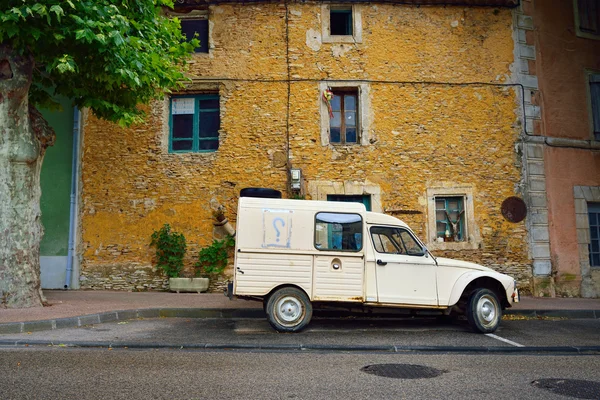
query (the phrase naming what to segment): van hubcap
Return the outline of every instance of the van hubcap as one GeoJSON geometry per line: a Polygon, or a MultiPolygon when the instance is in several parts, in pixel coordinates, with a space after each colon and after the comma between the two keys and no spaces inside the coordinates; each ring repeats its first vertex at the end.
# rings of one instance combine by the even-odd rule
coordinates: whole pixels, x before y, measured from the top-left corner
{"type": "Polygon", "coordinates": [[[482,320],[486,323],[493,323],[497,315],[496,310],[496,306],[493,300],[487,296],[483,296],[479,301],[478,308],[478,313],[482,320]]]}
{"type": "Polygon", "coordinates": [[[279,316],[283,321],[288,322],[293,322],[297,320],[301,316],[302,310],[302,306],[299,300],[293,297],[284,297],[278,301],[277,306],[277,311],[279,316]]]}

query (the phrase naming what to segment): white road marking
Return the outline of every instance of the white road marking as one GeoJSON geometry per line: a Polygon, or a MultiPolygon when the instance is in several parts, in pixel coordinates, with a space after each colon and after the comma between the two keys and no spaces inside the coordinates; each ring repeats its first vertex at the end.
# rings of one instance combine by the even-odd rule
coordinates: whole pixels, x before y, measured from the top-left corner
{"type": "Polygon", "coordinates": [[[489,333],[484,335],[506,343],[512,345],[516,347],[525,347],[525,346],[515,342],[498,336],[494,334],[489,333]]]}

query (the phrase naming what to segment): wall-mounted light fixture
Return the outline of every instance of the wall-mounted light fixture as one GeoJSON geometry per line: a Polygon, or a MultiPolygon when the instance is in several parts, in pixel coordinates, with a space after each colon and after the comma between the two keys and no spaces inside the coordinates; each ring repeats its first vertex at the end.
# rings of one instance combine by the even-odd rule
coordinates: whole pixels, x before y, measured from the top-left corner
{"type": "Polygon", "coordinates": [[[301,169],[293,168],[291,170],[290,168],[291,183],[291,189],[294,190],[300,190],[301,188],[301,177],[302,179],[301,169]]]}

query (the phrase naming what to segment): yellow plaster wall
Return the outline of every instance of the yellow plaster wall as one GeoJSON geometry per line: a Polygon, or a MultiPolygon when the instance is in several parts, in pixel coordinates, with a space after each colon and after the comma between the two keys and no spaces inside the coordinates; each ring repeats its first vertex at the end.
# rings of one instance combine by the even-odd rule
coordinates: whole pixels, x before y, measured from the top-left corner
{"type": "Polygon", "coordinates": [[[287,192],[287,168],[284,161],[289,130],[290,164],[302,169],[305,181],[365,181],[380,186],[383,208],[420,210],[423,214],[401,215],[422,237],[426,230],[426,188],[441,184],[469,185],[473,187],[475,215],[482,237],[482,249],[447,253],[446,255],[482,262],[517,275],[524,281],[531,276],[524,224],[511,224],[503,220],[499,208],[503,199],[514,194],[521,177],[515,146],[521,128],[517,121],[518,99],[512,87],[465,84],[474,82],[505,83],[513,60],[512,18],[510,10],[489,8],[421,7],[394,5],[359,5],[363,24],[362,44],[321,44],[321,3],[291,3],[289,10],[289,33],[286,37],[285,7],[277,4],[210,6],[211,53],[195,55],[189,71],[193,90],[218,89],[221,97],[221,142],[218,152],[198,154],[168,154],[168,101],[152,104],[146,124],[125,129],[87,115],[84,119],[81,228],[82,268],[82,287],[129,289],[164,288],[164,283],[151,272],[153,250],[148,247],[152,231],[167,223],[185,234],[189,244],[188,269],[193,264],[198,248],[212,242],[213,234],[209,202],[214,198],[226,205],[229,218],[234,221],[239,189],[254,186],[275,188],[287,192]],[[369,85],[372,121],[369,146],[321,146],[319,79],[362,79],[369,85]],[[287,89],[286,38],[289,42],[290,82],[289,128],[287,117],[287,89]],[[202,78],[213,78],[221,83],[206,84],[202,78]]]}

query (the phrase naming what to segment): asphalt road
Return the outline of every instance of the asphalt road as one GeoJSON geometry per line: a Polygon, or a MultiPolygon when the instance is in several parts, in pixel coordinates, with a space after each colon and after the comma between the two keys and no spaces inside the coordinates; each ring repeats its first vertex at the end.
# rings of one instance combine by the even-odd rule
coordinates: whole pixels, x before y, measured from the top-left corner
{"type": "Polygon", "coordinates": [[[24,349],[0,349],[0,398],[5,399],[277,399],[515,399],[568,399],[538,386],[541,379],[558,378],[565,384],[574,383],[567,393],[583,398],[596,398],[600,393],[600,356],[501,355],[419,354],[346,353],[334,352],[286,353],[270,352],[103,349],[50,348],[32,347],[24,349]],[[404,379],[379,376],[361,371],[364,367],[392,363],[405,378],[407,372],[434,372],[430,378],[404,379]],[[585,382],[572,382],[568,379],[580,380],[585,382]]]}
{"type": "Polygon", "coordinates": [[[282,346],[297,346],[301,345],[318,346],[395,346],[401,349],[426,346],[433,347],[500,347],[510,349],[526,346],[534,347],[595,346],[600,348],[600,319],[548,320],[504,320],[494,335],[484,335],[471,332],[465,323],[441,321],[434,318],[364,319],[345,318],[329,319],[314,319],[303,332],[291,334],[276,333],[265,319],[202,319],[156,318],[107,323],[64,329],[17,334],[0,334],[0,343],[7,345],[16,340],[21,344],[46,342],[56,344],[77,342],[91,345],[95,343],[119,345],[128,344],[143,344],[147,346],[172,347],[206,344],[232,345],[254,347],[271,345],[282,346]]]}

